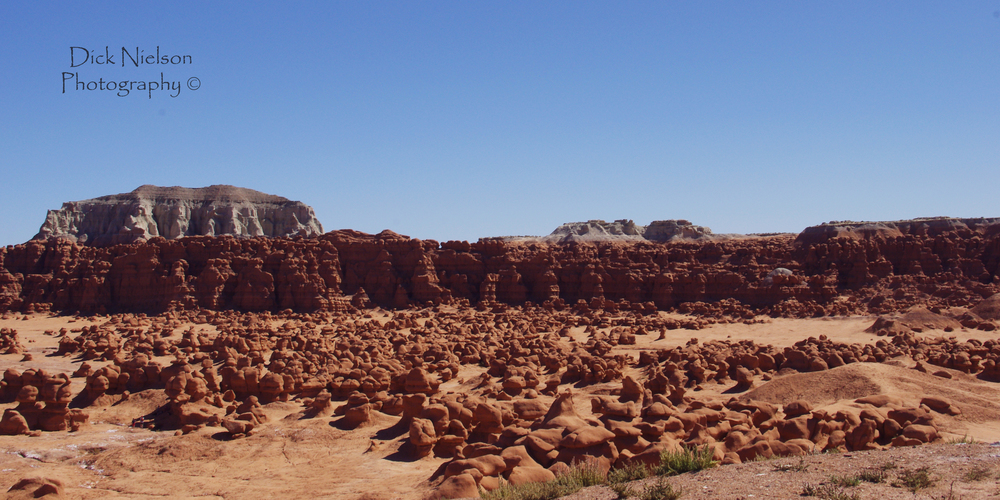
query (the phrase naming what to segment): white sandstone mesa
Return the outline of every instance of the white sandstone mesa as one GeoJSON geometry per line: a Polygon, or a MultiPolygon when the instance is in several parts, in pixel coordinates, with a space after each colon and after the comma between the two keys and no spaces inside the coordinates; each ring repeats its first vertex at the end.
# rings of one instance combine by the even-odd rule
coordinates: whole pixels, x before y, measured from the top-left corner
{"type": "Polygon", "coordinates": [[[93,246],[104,246],[145,241],[155,237],[175,239],[187,236],[213,236],[228,235],[250,237],[314,236],[323,234],[323,229],[312,208],[300,202],[248,189],[225,185],[214,185],[202,188],[164,187],[144,185],[131,192],[85,200],[64,203],[61,209],[48,211],[47,217],[34,240],[58,238],[93,246]]]}

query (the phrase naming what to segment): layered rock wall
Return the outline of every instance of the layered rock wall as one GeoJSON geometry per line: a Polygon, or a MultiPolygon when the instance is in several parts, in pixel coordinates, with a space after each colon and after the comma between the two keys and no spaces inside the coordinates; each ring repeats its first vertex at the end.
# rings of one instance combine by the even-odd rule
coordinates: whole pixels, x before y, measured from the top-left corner
{"type": "Polygon", "coordinates": [[[223,235],[276,237],[297,235],[314,236],[322,234],[323,230],[312,209],[300,202],[247,189],[221,185],[202,188],[161,187],[144,185],[131,192],[81,201],[64,203],[62,209],[49,211],[45,222],[33,240],[60,238],[93,246],[105,246],[143,241],[159,236],[169,239],[201,235],[214,236],[223,235]]]}
{"type": "Polygon", "coordinates": [[[763,313],[782,317],[894,311],[916,304],[969,307],[1000,290],[1000,223],[970,223],[955,219],[931,232],[919,223],[899,224],[864,237],[826,229],[807,229],[797,238],[778,236],[702,242],[613,242],[550,244],[485,240],[474,243],[411,239],[388,231],[373,235],[348,230],[331,232],[319,237],[287,239],[218,237],[152,238],[148,242],[97,248],[58,240],[36,241],[0,249],[0,310],[117,311],[159,311],[171,308],[319,311],[350,308],[349,296],[358,295],[384,307],[406,307],[410,305],[464,299],[473,302],[520,304],[526,301],[573,305],[582,300],[592,307],[641,307],[718,315],[743,316],[763,313]]]}

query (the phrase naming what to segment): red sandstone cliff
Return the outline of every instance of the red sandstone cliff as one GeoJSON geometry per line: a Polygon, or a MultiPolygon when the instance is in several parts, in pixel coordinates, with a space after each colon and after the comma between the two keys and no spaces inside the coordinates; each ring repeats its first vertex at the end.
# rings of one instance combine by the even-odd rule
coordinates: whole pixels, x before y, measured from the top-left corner
{"type": "Polygon", "coordinates": [[[174,240],[153,237],[149,242],[97,248],[57,240],[35,241],[0,249],[0,310],[115,311],[158,311],[174,308],[319,311],[350,308],[348,297],[363,289],[371,301],[384,307],[403,307],[415,303],[456,300],[510,303],[555,301],[556,306],[584,301],[591,307],[643,307],[737,317],[760,312],[780,316],[803,316],[899,310],[920,301],[928,305],[970,306],[1000,290],[1000,219],[932,219],[874,224],[829,224],[807,229],[797,237],[775,236],[694,243],[610,242],[555,244],[484,240],[474,243],[410,239],[387,230],[375,236],[345,229],[310,238],[276,238],[191,237],[174,240]]]}

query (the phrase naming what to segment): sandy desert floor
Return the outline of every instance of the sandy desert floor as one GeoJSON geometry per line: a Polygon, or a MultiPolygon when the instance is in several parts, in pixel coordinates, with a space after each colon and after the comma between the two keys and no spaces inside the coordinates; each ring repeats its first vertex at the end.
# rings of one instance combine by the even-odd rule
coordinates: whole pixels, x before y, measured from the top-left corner
{"type": "MultiPolygon", "coordinates": [[[[205,427],[187,435],[130,427],[131,420],[149,414],[167,402],[162,389],[134,393],[127,401],[88,409],[91,424],[76,432],[43,432],[41,436],[0,436],[0,492],[24,478],[37,476],[60,480],[64,486],[63,498],[317,498],[416,499],[431,494],[445,459],[432,456],[416,460],[400,450],[407,438],[407,429],[395,425],[401,418],[376,412],[372,425],[351,430],[338,427],[339,417],[307,418],[301,401],[275,402],[263,406],[269,421],[246,438],[233,439],[220,427],[205,427]]],[[[1000,444],[1000,418],[1000,385],[951,369],[949,379],[914,370],[915,362],[903,356],[883,363],[854,363],[826,371],[780,375],[758,382],[747,396],[780,405],[801,398],[811,402],[816,409],[861,408],[853,399],[874,394],[889,394],[914,407],[924,395],[942,396],[963,411],[958,416],[940,415],[937,420],[943,439],[939,444],[874,451],[818,454],[731,465],[669,479],[686,492],[684,498],[798,498],[806,484],[819,485],[833,476],[891,465],[898,471],[928,467],[936,484],[915,494],[892,485],[892,470],[884,484],[863,483],[851,490],[863,498],[1000,498],[1000,444]]],[[[868,316],[807,319],[768,319],[756,324],[715,324],[701,330],[670,330],[662,340],[655,335],[638,336],[635,345],[618,345],[613,350],[636,359],[642,350],[670,349],[692,340],[749,340],[782,348],[809,337],[825,337],[836,342],[870,344],[880,338],[865,331],[876,319],[868,316]]],[[[0,370],[29,368],[71,373],[84,361],[80,356],[54,356],[59,340],[51,332],[105,322],[105,318],[15,314],[0,321],[0,328],[15,328],[31,360],[20,354],[0,355],[0,370]]],[[[486,368],[464,365],[456,378],[440,385],[439,393],[471,391],[486,368]]],[[[584,418],[593,416],[589,394],[609,394],[610,383],[573,388],[575,408],[584,418]]],[[[704,401],[727,401],[732,384],[706,383],[687,394],[704,401]]],[[[961,329],[947,333],[931,330],[924,335],[986,340],[998,338],[993,332],[961,329]]],[[[572,498],[616,498],[606,487],[593,487],[575,494],[572,498]]],[[[585,342],[588,336],[583,327],[574,327],[565,342],[585,342]]],[[[84,378],[72,378],[73,393],[83,390],[84,378]]],[[[388,320],[390,312],[374,311],[372,321],[388,320]]],[[[212,325],[183,325],[176,333],[192,327],[211,332],[212,325]]],[[[638,368],[628,367],[624,374],[639,376],[638,368]]],[[[0,409],[14,408],[18,403],[6,403],[0,409]]],[[[103,363],[91,360],[96,369],[103,363]]]]}

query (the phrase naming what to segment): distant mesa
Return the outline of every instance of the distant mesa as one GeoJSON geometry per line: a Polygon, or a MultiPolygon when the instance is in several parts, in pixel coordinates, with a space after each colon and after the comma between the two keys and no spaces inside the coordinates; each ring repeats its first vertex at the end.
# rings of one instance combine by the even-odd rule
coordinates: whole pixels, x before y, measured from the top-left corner
{"type": "Polygon", "coordinates": [[[648,241],[664,242],[673,241],[679,239],[696,239],[713,236],[711,229],[703,226],[697,226],[686,220],[668,220],[654,221],[644,228],[643,235],[648,241]]]}
{"type": "Polygon", "coordinates": [[[628,241],[644,241],[645,226],[636,225],[632,220],[621,219],[610,223],[600,220],[591,220],[584,222],[575,222],[562,224],[546,237],[541,237],[542,241],[553,242],[590,241],[605,241],[609,240],[628,241]]]}
{"type": "Polygon", "coordinates": [[[836,238],[843,238],[855,240],[885,239],[907,235],[926,237],[956,231],[967,233],[981,231],[987,236],[993,236],[1000,232],[1000,217],[960,218],[940,216],[938,217],[925,217],[895,221],[832,221],[804,229],[795,240],[796,245],[804,247],[836,238]]]}
{"type": "Polygon", "coordinates": [[[155,237],[175,239],[187,236],[212,236],[227,235],[251,237],[314,236],[323,234],[323,229],[312,208],[300,202],[248,189],[225,185],[214,185],[202,188],[166,187],[143,185],[131,192],[85,200],[64,203],[61,209],[48,211],[46,220],[33,240],[59,238],[92,246],[104,246],[145,241],[155,237]]]}
{"type": "Polygon", "coordinates": [[[699,239],[714,236],[709,228],[695,225],[686,220],[668,220],[654,221],[645,226],[635,224],[632,220],[620,219],[610,223],[603,220],[591,220],[584,222],[575,222],[562,224],[547,236],[541,237],[522,236],[501,238],[507,241],[538,241],[552,243],[615,241],[639,241],[668,242],[689,239],[699,239]]]}

